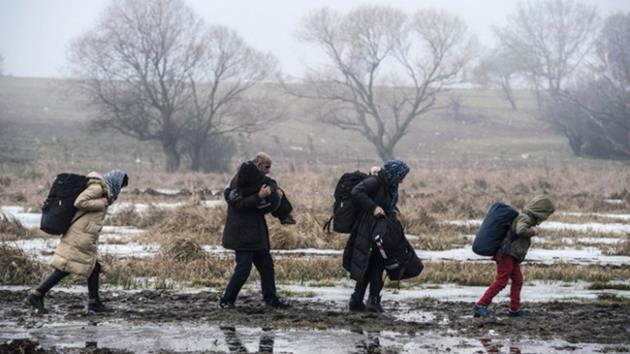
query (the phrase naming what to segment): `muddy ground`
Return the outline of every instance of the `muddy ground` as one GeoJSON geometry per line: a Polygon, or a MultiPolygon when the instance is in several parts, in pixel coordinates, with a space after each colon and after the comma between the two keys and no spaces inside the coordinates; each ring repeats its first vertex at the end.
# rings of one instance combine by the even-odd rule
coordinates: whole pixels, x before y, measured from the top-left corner
{"type": "MultiPolygon", "coordinates": [[[[383,302],[386,313],[381,315],[366,313],[349,313],[342,302],[323,302],[315,299],[288,300],[293,306],[289,309],[278,310],[265,307],[256,294],[244,294],[239,299],[238,308],[227,310],[218,308],[218,294],[213,292],[185,293],[170,291],[104,292],[105,302],[116,311],[102,315],[88,315],[85,310],[85,294],[52,291],[46,298],[48,313],[38,314],[24,304],[25,291],[0,290],[0,337],[5,343],[0,346],[0,352],[44,353],[54,349],[38,347],[35,342],[21,341],[6,342],[10,328],[12,333],[61,324],[65,322],[83,322],[93,325],[113,322],[158,324],[183,322],[217,326],[223,330],[243,326],[265,329],[310,330],[344,330],[353,333],[375,333],[386,331],[421,337],[425,333],[439,333],[444,336],[474,338],[482,338],[491,333],[497,333],[505,337],[544,340],[560,339],[572,343],[595,343],[627,347],[630,343],[630,307],[627,302],[607,303],[552,302],[531,304],[531,316],[524,318],[511,318],[501,313],[505,304],[495,307],[497,314],[485,319],[471,317],[471,303],[457,302],[442,302],[426,299],[402,303],[388,301],[386,293],[383,302]],[[395,318],[408,313],[424,313],[431,314],[424,318],[402,320],[395,318]],[[18,351],[18,346],[31,349],[18,351]]],[[[97,352],[106,353],[108,349],[91,350],[83,348],[79,351],[64,349],[63,353],[78,352],[97,352]]],[[[112,353],[126,353],[119,349],[108,351],[112,353]]]]}

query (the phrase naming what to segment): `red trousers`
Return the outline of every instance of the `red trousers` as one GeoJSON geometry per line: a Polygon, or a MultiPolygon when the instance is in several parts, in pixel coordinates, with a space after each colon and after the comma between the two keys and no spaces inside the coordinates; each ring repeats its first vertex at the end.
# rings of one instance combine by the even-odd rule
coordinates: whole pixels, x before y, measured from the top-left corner
{"type": "Polygon", "coordinates": [[[520,294],[523,283],[523,278],[519,263],[515,258],[509,255],[503,255],[499,249],[496,253],[494,258],[497,266],[497,274],[494,281],[488,288],[476,304],[484,306],[488,306],[499,292],[505,288],[509,280],[511,279],[510,297],[510,309],[516,311],[520,308],[520,294]]]}

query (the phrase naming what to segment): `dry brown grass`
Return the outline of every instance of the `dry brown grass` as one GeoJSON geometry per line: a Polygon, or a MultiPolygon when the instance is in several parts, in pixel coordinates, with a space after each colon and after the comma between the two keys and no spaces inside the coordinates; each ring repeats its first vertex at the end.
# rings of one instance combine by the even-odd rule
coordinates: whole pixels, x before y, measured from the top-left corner
{"type": "Polygon", "coordinates": [[[189,262],[203,257],[203,250],[200,245],[193,240],[186,238],[177,238],[164,245],[162,245],[159,252],[161,258],[170,259],[180,262],[189,262]]]}
{"type": "MultiPolygon", "coordinates": [[[[465,236],[476,233],[477,226],[457,226],[444,224],[447,220],[482,218],[490,204],[496,200],[503,200],[520,209],[535,194],[548,193],[559,211],[630,213],[630,194],[626,189],[630,182],[627,166],[620,163],[589,161],[556,162],[552,165],[544,162],[506,163],[463,161],[457,164],[426,161],[422,163],[411,161],[411,172],[401,186],[400,208],[407,233],[419,236],[412,242],[418,250],[439,250],[471,244],[465,236]],[[620,204],[606,203],[607,198],[623,200],[620,204]]],[[[201,284],[225,282],[234,267],[231,257],[219,257],[203,253],[189,261],[178,261],[166,250],[173,241],[184,238],[197,245],[220,245],[226,207],[206,208],[199,206],[199,200],[207,197],[196,193],[175,198],[132,193],[133,188],[165,188],[188,191],[221,189],[231,176],[224,174],[205,174],[187,173],[167,174],[148,171],[131,171],[131,189],[121,194],[119,201],[133,203],[182,202],[188,205],[173,210],[150,207],[148,213],[141,215],[130,209],[109,219],[108,223],[118,225],[135,225],[148,231],[138,239],[146,243],[161,243],[165,251],[154,257],[143,260],[110,260],[112,270],[105,280],[113,284],[131,284],[136,277],[154,277],[201,284]]],[[[273,218],[268,217],[273,247],[286,249],[307,247],[342,249],[348,235],[326,234],[320,229],[330,215],[333,200],[332,195],[337,179],[343,172],[358,169],[367,170],[373,163],[338,166],[313,165],[275,161],[273,176],[286,191],[294,206],[298,225],[282,226],[273,218]]],[[[21,169],[8,177],[11,181],[3,184],[0,193],[0,204],[38,208],[44,199],[54,175],[61,171],[42,165],[21,169]]],[[[339,257],[283,257],[276,260],[278,277],[281,281],[342,279],[347,277],[339,257]]],[[[547,266],[527,264],[524,268],[528,280],[580,280],[591,281],[626,280],[630,278],[628,266],[617,267],[558,265],[547,266]]],[[[446,282],[487,285],[494,275],[494,264],[464,262],[428,262],[419,282],[446,282]]],[[[561,238],[593,237],[590,232],[548,230],[543,237],[551,241],[548,247],[562,246],[561,238]]],[[[9,237],[18,238],[26,232],[5,219],[0,221],[0,226],[9,237]]],[[[630,255],[630,242],[626,241],[614,247],[614,254],[630,255]]],[[[553,215],[552,220],[571,221],[568,217],[553,215]]]]}
{"type": "Polygon", "coordinates": [[[31,234],[30,230],[24,227],[20,221],[12,217],[7,216],[1,213],[0,214],[0,241],[4,241],[21,239],[29,237],[31,234]]]}
{"type": "MultiPolygon", "coordinates": [[[[186,261],[178,260],[167,252],[162,252],[152,258],[117,260],[109,257],[108,272],[105,279],[107,283],[129,287],[141,287],[147,285],[137,281],[138,277],[156,279],[155,284],[170,284],[174,282],[182,286],[225,286],[233,271],[234,261],[231,255],[216,255],[193,252],[193,256],[186,261]]],[[[315,282],[321,284],[332,284],[343,279],[348,279],[349,275],[341,266],[341,257],[320,257],[276,256],[274,260],[276,279],[281,283],[302,283],[315,282]]],[[[559,263],[550,265],[528,264],[522,268],[526,281],[598,282],[625,281],[630,278],[630,267],[592,265],[586,266],[559,263]]],[[[493,281],[496,271],[494,263],[462,262],[424,262],[425,268],[419,277],[401,282],[401,286],[412,286],[425,283],[434,284],[452,283],[467,286],[487,286],[493,281]]],[[[253,269],[249,279],[258,280],[258,273],[253,269]]]]}
{"type": "Polygon", "coordinates": [[[147,232],[142,235],[138,238],[139,242],[167,244],[172,240],[179,237],[187,237],[200,244],[218,245],[221,241],[221,237],[226,213],[226,206],[221,206],[212,208],[208,208],[197,205],[189,205],[173,209],[162,209],[154,208],[150,210],[144,222],[148,224],[147,232]],[[150,219],[153,223],[148,223],[150,219]]]}
{"type": "Polygon", "coordinates": [[[30,257],[21,250],[3,243],[0,243],[0,283],[5,284],[12,284],[21,285],[34,283],[40,280],[44,272],[46,267],[40,263],[31,259],[30,257]]]}
{"type": "Polygon", "coordinates": [[[625,240],[614,248],[613,254],[620,255],[630,256],[630,236],[626,236],[625,240]]]}

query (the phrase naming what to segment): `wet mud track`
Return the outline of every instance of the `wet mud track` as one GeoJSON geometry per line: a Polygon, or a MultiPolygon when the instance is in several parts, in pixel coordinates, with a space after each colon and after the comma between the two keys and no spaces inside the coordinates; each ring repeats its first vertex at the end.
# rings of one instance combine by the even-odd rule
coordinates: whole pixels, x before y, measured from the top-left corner
{"type": "Polygon", "coordinates": [[[288,299],[292,306],[288,309],[274,309],[264,306],[256,294],[245,294],[240,297],[236,309],[222,309],[218,307],[218,294],[214,292],[185,293],[169,291],[105,292],[103,296],[108,306],[116,310],[112,313],[91,315],[85,312],[85,294],[52,291],[46,298],[47,314],[38,314],[24,304],[25,291],[0,290],[0,340],[5,329],[11,327],[13,332],[55,325],[66,322],[96,324],[103,323],[163,324],[174,323],[194,323],[219,327],[225,331],[240,326],[289,330],[343,330],[352,333],[375,333],[386,331],[421,337],[425,333],[438,333],[445,336],[473,338],[481,338],[494,334],[511,338],[531,338],[541,340],[561,339],[570,343],[594,343],[629,346],[630,342],[630,307],[626,302],[605,304],[568,302],[552,302],[531,304],[532,315],[524,318],[511,318],[504,314],[505,304],[496,305],[490,318],[473,318],[470,304],[462,302],[441,302],[429,299],[423,299],[402,303],[388,301],[385,293],[383,303],[386,313],[380,315],[368,313],[349,313],[342,302],[320,301],[316,298],[295,300],[288,299]],[[426,316],[412,316],[415,314],[426,314],[426,316]]]}

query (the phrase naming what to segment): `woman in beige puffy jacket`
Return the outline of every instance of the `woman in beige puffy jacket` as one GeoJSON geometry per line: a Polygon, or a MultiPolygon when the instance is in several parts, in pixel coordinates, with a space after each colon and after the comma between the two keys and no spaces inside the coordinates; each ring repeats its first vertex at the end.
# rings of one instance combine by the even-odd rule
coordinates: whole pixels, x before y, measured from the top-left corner
{"type": "Polygon", "coordinates": [[[31,290],[27,298],[28,303],[40,311],[45,311],[44,304],[44,296],[49,290],[70,273],[87,277],[88,297],[88,312],[107,312],[111,311],[100,302],[99,295],[99,275],[101,267],[97,259],[98,254],[97,249],[99,233],[102,229],[108,206],[116,200],[121,189],[127,185],[128,177],[125,172],[118,170],[113,170],[102,176],[96,172],[92,172],[87,175],[87,187],[77,198],[74,203],[77,211],[73,218],[74,222],[62,237],[50,263],[55,270],[48,275],[38,287],[31,290]]]}

